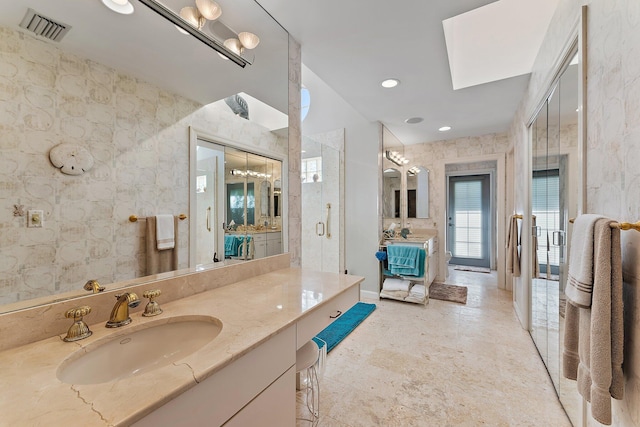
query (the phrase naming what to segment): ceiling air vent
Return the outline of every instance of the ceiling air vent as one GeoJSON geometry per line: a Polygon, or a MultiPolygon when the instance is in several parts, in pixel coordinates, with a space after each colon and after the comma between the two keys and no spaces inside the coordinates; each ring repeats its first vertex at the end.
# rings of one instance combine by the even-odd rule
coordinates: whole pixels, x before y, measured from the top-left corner
{"type": "Polygon", "coordinates": [[[33,33],[38,36],[57,42],[61,40],[72,27],[63,23],[57,22],[50,18],[44,16],[29,8],[27,12],[19,26],[33,33]]]}

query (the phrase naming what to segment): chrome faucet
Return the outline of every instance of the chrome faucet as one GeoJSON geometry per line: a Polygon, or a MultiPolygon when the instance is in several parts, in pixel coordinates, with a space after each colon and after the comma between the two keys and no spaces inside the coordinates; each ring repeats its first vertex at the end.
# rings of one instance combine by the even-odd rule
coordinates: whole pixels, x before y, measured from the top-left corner
{"type": "Polygon", "coordinates": [[[129,315],[129,307],[133,308],[139,306],[140,301],[135,293],[131,292],[126,292],[120,295],[116,295],[117,301],[112,310],[109,321],[104,325],[108,328],[113,328],[123,326],[128,324],[132,321],[129,315]]]}

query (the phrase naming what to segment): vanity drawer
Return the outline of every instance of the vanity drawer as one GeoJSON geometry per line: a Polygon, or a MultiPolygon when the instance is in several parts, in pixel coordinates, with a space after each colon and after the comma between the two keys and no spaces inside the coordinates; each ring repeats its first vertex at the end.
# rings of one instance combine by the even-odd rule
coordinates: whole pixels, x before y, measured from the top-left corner
{"type": "Polygon", "coordinates": [[[297,348],[300,348],[341,315],[359,301],[360,291],[360,285],[355,285],[330,301],[308,314],[297,322],[297,348]]]}

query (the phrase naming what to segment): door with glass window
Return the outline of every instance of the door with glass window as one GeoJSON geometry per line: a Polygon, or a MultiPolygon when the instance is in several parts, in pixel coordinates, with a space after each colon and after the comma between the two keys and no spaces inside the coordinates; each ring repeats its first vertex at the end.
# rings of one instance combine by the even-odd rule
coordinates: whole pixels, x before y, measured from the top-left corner
{"type": "Polygon", "coordinates": [[[448,182],[449,197],[448,216],[448,247],[452,254],[450,264],[490,268],[490,174],[481,174],[480,175],[450,176],[448,182]]]}

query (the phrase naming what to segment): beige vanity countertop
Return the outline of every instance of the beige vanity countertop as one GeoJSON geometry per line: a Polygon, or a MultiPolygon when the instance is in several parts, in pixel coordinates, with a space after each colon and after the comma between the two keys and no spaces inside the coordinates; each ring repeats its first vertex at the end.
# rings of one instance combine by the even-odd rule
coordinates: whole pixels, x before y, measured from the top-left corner
{"type": "Polygon", "coordinates": [[[95,426],[124,426],[129,425],[221,369],[321,305],[362,282],[363,277],[309,271],[297,268],[286,268],[171,302],[162,302],[162,295],[157,299],[164,311],[161,315],[149,318],[141,316],[144,302],[132,314],[132,324],[116,329],[106,329],[103,323],[91,324],[91,314],[85,318],[93,332],[93,336],[74,343],[62,342],[63,335],[0,352],[0,426],[53,426],[72,425],[95,426]],[[82,348],[113,334],[123,335],[148,322],[170,321],[172,317],[186,315],[217,317],[223,324],[220,334],[210,343],[191,355],[171,365],[143,374],[108,383],[89,385],[72,385],[63,383],[55,377],[58,366],[68,357],[82,348]]]}
{"type": "Polygon", "coordinates": [[[415,242],[419,243],[423,243],[437,236],[437,230],[422,230],[413,234],[409,234],[407,238],[397,237],[390,239],[385,239],[382,241],[387,242],[397,243],[408,242],[415,243],[415,242]]]}

